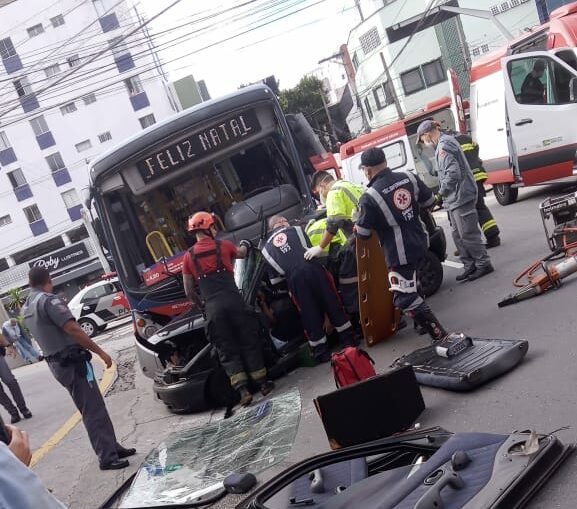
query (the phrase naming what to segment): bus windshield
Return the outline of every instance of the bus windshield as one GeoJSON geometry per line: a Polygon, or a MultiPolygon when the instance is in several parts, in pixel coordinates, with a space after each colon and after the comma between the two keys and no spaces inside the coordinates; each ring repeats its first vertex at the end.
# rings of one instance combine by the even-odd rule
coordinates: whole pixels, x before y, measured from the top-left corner
{"type": "Polygon", "coordinates": [[[186,135],[164,137],[163,142],[124,161],[93,187],[103,190],[95,195],[104,229],[108,231],[117,271],[126,289],[152,291],[156,284],[181,270],[182,256],[194,243],[194,236],[187,232],[187,218],[200,210],[213,212],[220,236],[236,241],[245,238],[254,240],[261,233],[263,220],[275,213],[282,213],[293,218],[302,214],[306,195],[304,174],[283,117],[276,112],[272,104],[243,105],[242,113],[226,112],[224,121],[211,116],[207,125],[190,126],[186,135]],[[198,157],[202,150],[206,151],[205,157],[198,157]],[[189,151],[193,157],[186,161],[189,151]]]}

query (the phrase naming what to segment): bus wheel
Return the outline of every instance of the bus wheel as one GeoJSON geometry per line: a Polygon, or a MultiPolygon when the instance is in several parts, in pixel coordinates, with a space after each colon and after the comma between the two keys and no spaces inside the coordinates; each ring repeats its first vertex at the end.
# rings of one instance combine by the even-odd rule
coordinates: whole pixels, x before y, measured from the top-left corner
{"type": "Polygon", "coordinates": [[[509,184],[494,184],[493,187],[494,194],[498,203],[504,206],[511,204],[516,202],[518,197],[518,188],[514,188],[509,184]]]}
{"type": "Polygon", "coordinates": [[[432,252],[428,250],[424,258],[422,259],[417,268],[417,280],[419,293],[426,298],[431,296],[439,290],[443,280],[443,267],[441,262],[437,256],[432,252]]]}

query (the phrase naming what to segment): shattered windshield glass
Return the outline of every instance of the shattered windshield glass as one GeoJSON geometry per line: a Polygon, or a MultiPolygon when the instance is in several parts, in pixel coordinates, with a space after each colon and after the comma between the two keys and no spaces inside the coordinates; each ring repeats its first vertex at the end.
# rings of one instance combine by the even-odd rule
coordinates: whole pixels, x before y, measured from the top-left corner
{"type": "Polygon", "coordinates": [[[204,426],[171,434],[166,440],[148,454],[130,486],[117,507],[121,509],[189,503],[198,497],[200,491],[219,483],[229,474],[246,472],[257,474],[284,460],[292,449],[298,426],[301,408],[300,394],[297,390],[263,402],[228,419],[210,423],[204,426]]]}

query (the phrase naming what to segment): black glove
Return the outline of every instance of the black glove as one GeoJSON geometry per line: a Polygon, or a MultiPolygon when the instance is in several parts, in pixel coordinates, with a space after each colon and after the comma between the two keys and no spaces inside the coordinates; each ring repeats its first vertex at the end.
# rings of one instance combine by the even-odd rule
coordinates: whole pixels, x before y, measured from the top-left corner
{"type": "Polygon", "coordinates": [[[252,243],[248,240],[244,239],[239,242],[239,246],[242,247],[246,247],[247,251],[248,250],[252,249],[252,243]]]}

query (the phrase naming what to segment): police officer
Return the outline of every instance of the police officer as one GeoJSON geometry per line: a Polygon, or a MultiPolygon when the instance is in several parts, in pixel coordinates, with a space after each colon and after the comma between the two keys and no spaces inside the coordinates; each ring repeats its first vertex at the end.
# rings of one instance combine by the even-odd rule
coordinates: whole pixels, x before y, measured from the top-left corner
{"type": "Polygon", "coordinates": [[[325,313],[337,332],[343,345],[352,345],[356,343],[352,325],[341,303],[331,275],[321,264],[315,261],[307,261],[304,257],[306,250],[310,248],[310,241],[300,227],[291,227],[285,217],[275,215],[269,219],[269,228],[272,232],[262,250],[263,256],[273,270],[286,278],[291,297],[300,312],[303,324],[313,355],[318,362],[326,362],[331,358],[324,327],[325,313]]]}
{"type": "Polygon", "coordinates": [[[437,122],[429,119],[422,122],[417,129],[417,136],[425,145],[435,147],[435,155],[439,176],[439,194],[443,201],[444,207],[448,209],[449,217],[451,224],[453,240],[465,269],[463,273],[457,276],[457,281],[472,281],[495,271],[482,241],[476,208],[477,196],[477,188],[473,175],[466,158],[457,141],[453,136],[440,132],[437,122]]]}
{"type": "Polygon", "coordinates": [[[339,232],[348,240],[339,252],[339,272],[338,276],[339,290],[346,310],[351,316],[354,322],[358,322],[359,307],[358,298],[358,281],[355,238],[353,234],[353,229],[355,216],[358,211],[358,201],[364,190],[362,186],[343,180],[337,180],[329,173],[325,171],[319,171],[313,177],[311,184],[314,193],[319,195],[321,202],[325,204],[327,217],[326,229],[318,245],[314,245],[305,252],[305,258],[309,260],[315,257],[322,256],[323,251],[327,248],[339,232]]]}
{"type": "Polygon", "coordinates": [[[394,304],[415,321],[416,326],[425,330],[431,337],[434,342],[440,342],[448,335],[417,290],[416,268],[428,249],[428,238],[420,219],[420,207],[433,207],[435,199],[430,190],[418,177],[409,172],[393,172],[388,168],[384,151],[379,148],[372,148],[363,152],[361,159],[361,167],[370,183],[359,201],[360,209],[359,217],[356,223],[356,235],[364,240],[371,237],[373,229],[378,235],[389,271],[389,278],[394,304]]]}
{"type": "Polygon", "coordinates": [[[252,396],[248,389],[249,377],[259,386],[262,394],[266,395],[272,391],[274,384],[266,379],[267,373],[264,363],[259,335],[259,324],[256,318],[251,316],[235,283],[233,273],[233,259],[246,257],[250,245],[250,241],[242,240],[238,249],[231,241],[215,239],[217,232],[213,216],[207,212],[197,212],[188,219],[188,230],[196,235],[197,243],[185,254],[182,271],[186,295],[200,308],[204,307],[207,323],[208,338],[215,347],[222,365],[230,379],[232,387],[240,392],[242,406],[248,406],[252,401],[252,396]],[[194,285],[198,287],[199,296],[194,285]]]}
{"type": "Polygon", "coordinates": [[[500,245],[500,231],[498,226],[485,202],[486,191],[484,185],[485,181],[488,179],[488,175],[483,167],[482,162],[479,157],[479,146],[468,134],[455,133],[454,135],[461,147],[469,165],[472,170],[474,179],[476,183],[478,192],[477,196],[476,207],[480,227],[486,239],[486,248],[492,248],[500,245]]]}
{"type": "Polygon", "coordinates": [[[19,410],[23,417],[27,419],[31,418],[32,414],[27,407],[25,400],[18,382],[7,363],[5,358],[8,348],[14,352],[15,346],[8,341],[3,335],[0,335],[0,379],[3,384],[7,386],[15,402],[13,402],[4,390],[2,384],[0,384],[0,403],[10,414],[12,424],[19,422],[21,419],[19,414],[19,410]]]}
{"type": "Polygon", "coordinates": [[[125,468],[129,463],[125,458],[135,454],[135,449],[124,448],[117,442],[114,429],[97,382],[90,359],[91,352],[99,356],[108,368],[113,364],[110,356],[91,340],[77,323],[67,306],[59,297],[53,294],[53,284],[47,269],[40,267],[33,267],[29,273],[29,281],[30,291],[22,311],[25,323],[40,346],[51,371],[57,381],[67,389],[81,415],[92,446],[99,459],[101,470],[109,470],[125,468]]]}

